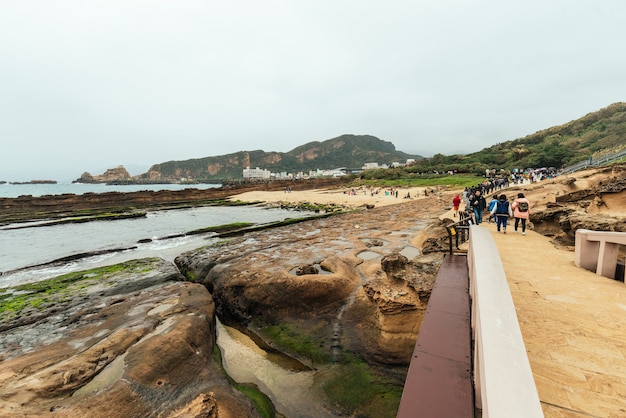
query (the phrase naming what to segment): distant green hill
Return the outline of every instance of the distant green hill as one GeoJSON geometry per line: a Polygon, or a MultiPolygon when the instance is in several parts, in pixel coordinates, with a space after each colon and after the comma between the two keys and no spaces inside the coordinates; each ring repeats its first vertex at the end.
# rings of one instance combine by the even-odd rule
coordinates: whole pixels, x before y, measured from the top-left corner
{"type": "Polygon", "coordinates": [[[408,170],[412,172],[425,172],[432,171],[445,172],[451,170],[468,173],[484,174],[486,169],[498,169],[553,167],[560,168],[601,154],[619,150],[626,147],[626,103],[618,102],[576,120],[531,134],[522,138],[500,143],[471,154],[446,156],[439,153],[430,158],[420,160],[408,170]]]}
{"type": "Polygon", "coordinates": [[[314,141],[300,146],[286,153],[276,152],[267,152],[260,150],[239,152],[220,156],[216,156],[180,161],[171,161],[153,165],[148,172],[134,178],[141,180],[155,180],[187,178],[196,180],[235,179],[241,179],[244,167],[268,169],[272,172],[307,173],[311,170],[321,169],[326,170],[343,167],[354,169],[359,169],[367,162],[376,162],[380,164],[390,164],[394,162],[404,163],[408,158],[417,160],[424,157],[417,155],[412,155],[396,150],[393,144],[368,135],[343,135],[339,137],[320,142],[314,141]]]}

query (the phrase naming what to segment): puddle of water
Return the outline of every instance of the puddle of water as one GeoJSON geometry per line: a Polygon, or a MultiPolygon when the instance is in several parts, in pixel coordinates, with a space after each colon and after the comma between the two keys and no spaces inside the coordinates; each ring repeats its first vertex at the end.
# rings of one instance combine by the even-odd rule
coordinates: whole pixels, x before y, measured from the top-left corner
{"type": "Polygon", "coordinates": [[[372,260],[382,256],[380,254],[372,251],[363,251],[358,254],[358,257],[362,259],[363,260],[372,260]]]}
{"type": "Polygon", "coordinates": [[[311,396],[316,371],[304,371],[296,372],[282,367],[271,360],[269,354],[257,346],[251,338],[233,328],[224,326],[217,319],[217,342],[222,354],[222,359],[225,370],[236,381],[242,383],[253,383],[272,400],[277,410],[282,414],[289,417],[334,417],[320,406],[316,396],[311,396]]]}
{"type": "Polygon", "coordinates": [[[401,251],[400,250],[400,254],[404,256],[409,260],[411,260],[416,257],[420,255],[420,250],[414,247],[408,246],[401,251]]]}
{"type": "Polygon", "coordinates": [[[122,377],[125,366],[125,358],[127,353],[119,356],[109,364],[89,382],[89,383],[82,387],[72,394],[72,397],[79,397],[83,395],[87,395],[108,387],[122,377]]]}

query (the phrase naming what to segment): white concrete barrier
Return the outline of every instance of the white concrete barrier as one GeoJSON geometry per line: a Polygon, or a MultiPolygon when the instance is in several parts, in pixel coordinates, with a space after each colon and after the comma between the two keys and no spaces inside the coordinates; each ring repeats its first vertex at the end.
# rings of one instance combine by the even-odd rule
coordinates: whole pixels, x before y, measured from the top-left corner
{"type": "Polygon", "coordinates": [[[509,418],[523,418],[544,417],[530,366],[512,298],[497,247],[488,229],[475,225],[470,227],[470,236],[468,256],[468,263],[470,279],[470,295],[472,299],[472,329],[474,345],[474,363],[475,397],[476,407],[482,410],[482,417],[509,418]]]}
{"type": "Polygon", "coordinates": [[[598,231],[583,229],[577,229],[575,237],[575,265],[595,272],[599,275],[614,279],[617,265],[619,249],[619,245],[626,245],[626,232],[598,231]]]}

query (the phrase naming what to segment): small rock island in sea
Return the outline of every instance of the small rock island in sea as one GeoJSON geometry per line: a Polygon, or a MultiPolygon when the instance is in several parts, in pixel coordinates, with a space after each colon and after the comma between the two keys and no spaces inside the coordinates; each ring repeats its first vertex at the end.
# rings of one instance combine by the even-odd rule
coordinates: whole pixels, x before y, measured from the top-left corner
{"type": "MultiPolygon", "coordinates": [[[[53,180],[30,180],[32,181],[22,182],[11,182],[10,184],[18,185],[35,184],[57,184],[57,181],[53,180]]],[[[4,182],[0,182],[1,183],[6,183],[4,182]]]]}

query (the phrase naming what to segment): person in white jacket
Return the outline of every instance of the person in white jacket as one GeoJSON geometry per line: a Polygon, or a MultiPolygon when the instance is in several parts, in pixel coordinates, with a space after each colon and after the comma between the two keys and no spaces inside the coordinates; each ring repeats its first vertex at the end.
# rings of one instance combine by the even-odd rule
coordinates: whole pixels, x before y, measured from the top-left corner
{"type": "Polygon", "coordinates": [[[511,205],[508,201],[506,195],[501,194],[497,202],[491,211],[491,214],[494,215],[498,232],[501,232],[501,228],[504,234],[506,234],[507,222],[509,217],[513,216],[511,205]]]}

